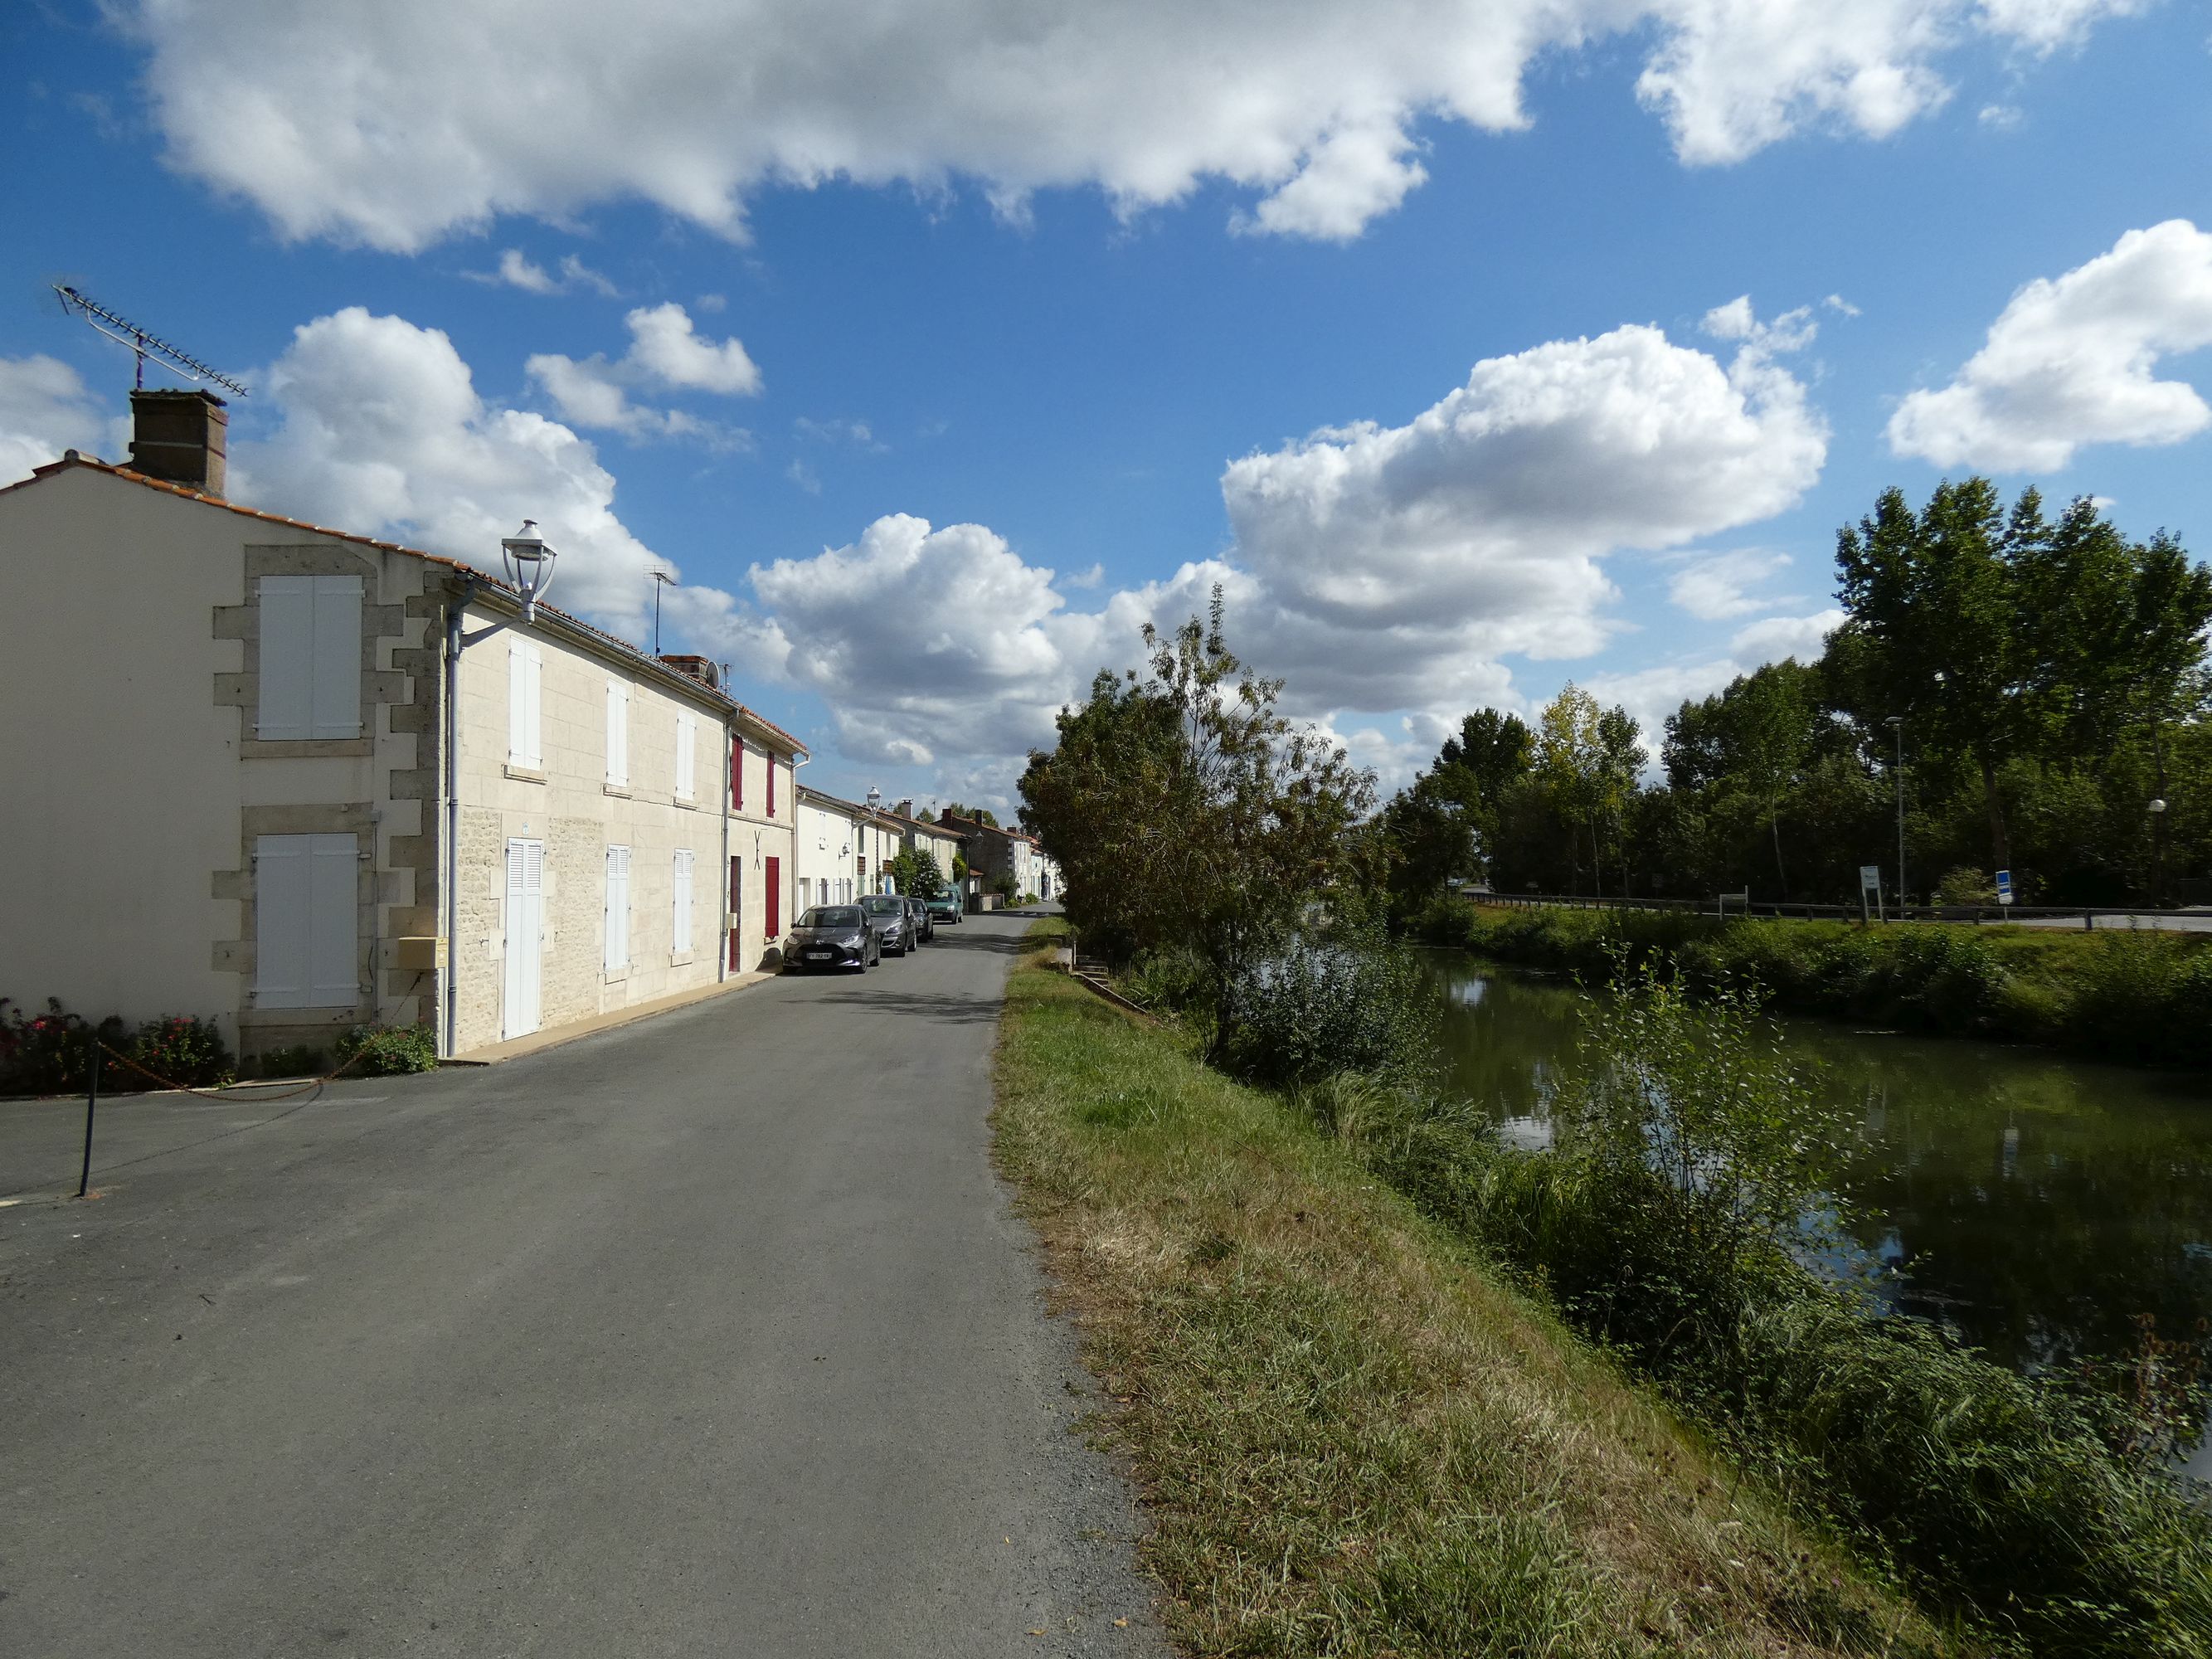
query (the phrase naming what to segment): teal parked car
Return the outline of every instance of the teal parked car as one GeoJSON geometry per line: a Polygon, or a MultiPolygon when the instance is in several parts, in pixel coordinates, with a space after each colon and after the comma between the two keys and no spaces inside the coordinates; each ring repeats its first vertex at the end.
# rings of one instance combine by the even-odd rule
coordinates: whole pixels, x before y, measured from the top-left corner
{"type": "Polygon", "coordinates": [[[963,919],[963,908],[962,897],[957,890],[946,888],[923,902],[933,921],[958,925],[963,919]]]}

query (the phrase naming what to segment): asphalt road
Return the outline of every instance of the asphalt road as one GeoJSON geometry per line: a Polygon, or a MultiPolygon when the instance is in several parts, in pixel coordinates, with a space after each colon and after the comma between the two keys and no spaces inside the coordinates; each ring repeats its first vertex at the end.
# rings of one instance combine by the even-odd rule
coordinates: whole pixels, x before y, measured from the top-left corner
{"type": "Polygon", "coordinates": [[[989,1047],[1020,920],[974,919],[862,978],[784,980],[496,1067],[357,1083],[295,1108],[144,1099],[103,1106],[94,1202],[72,1203],[82,1104],[0,1105],[0,1193],[23,1194],[0,1218],[0,1655],[66,1656],[538,1655],[953,1656],[1164,1654],[1131,1547],[1139,1522],[1127,1485],[1070,1429],[1094,1399],[986,1152],[989,1047]]]}

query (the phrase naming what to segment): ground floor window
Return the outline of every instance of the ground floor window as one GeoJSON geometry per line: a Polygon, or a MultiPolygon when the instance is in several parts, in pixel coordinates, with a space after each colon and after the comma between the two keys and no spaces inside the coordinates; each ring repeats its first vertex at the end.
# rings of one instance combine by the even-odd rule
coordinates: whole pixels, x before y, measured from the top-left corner
{"type": "Polygon", "coordinates": [[[688,955],[693,949],[693,887],[694,853],[689,849],[678,849],[673,854],[672,937],[673,954],[688,955]]]}
{"type": "Polygon", "coordinates": [[[351,1007],[359,1000],[358,924],[359,845],[354,833],[263,836],[255,842],[256,1003],[263,1008],[351,1007]]]}
{"type": "Polygon", "coordinates": [[[605,854],[604,969],[610,975],[626,969],[629,963],[630,866],[631,849],[625,846],[609,846],[605,854]]]}

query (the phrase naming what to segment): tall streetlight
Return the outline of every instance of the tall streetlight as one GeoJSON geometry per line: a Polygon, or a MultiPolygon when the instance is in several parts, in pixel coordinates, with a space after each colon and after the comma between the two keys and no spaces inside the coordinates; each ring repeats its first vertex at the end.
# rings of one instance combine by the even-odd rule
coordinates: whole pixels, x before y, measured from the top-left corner
{"type": "Polygon", "coordinates": [[[2154,842],[2154,868],[2151,899],[2154,908],[2163,904],[2163,870],[2164,823],[2168,803],[2162,798],[2154,798],[2148,803],[2147,810],[2151,817],[2154,842]]]}
{"type": "MultiPolygon", "coordinates": [[[[446,945],[443,1054],[452,1054],[457,1034],[459,953],[453,945],[458,925],[459,701],[456,684],[463,650],[514,625],[507,620],[471,631],[465,631],[466,611],[478,592],[474,574],[464,574],[460,595],[446,607],[444,801],[446,829],[445,879],[441,897],[446,945]]],[[[520,623],[534,624],[537,605],[551,582],[557,555],[538,533],[536,520],[526,520],[516,534],[502,538],[501,544],[504,571],[521,605],[520,623]]]]}
{"type": "Polygon", "coordinates": [[[1906,902],[1905,799],[1903,787],[1902,746],[1902,716],[1892,715],[1884,723],[1892,730],[1895,742],[1894,770],[1898,851],[1898,901],[1901,918],[1906,902]]]}

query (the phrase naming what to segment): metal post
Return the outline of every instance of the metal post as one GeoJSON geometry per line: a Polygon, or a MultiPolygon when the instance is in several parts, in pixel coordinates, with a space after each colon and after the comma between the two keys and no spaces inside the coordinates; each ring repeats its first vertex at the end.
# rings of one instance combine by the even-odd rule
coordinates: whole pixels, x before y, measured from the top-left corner
{"type": "Polygon", "coordinates": [[[1900,917],[1902,921],[1908,890],[1905,866],[1905,827],[1902,762],[1902,718],[1893,716],[1887,722],[1891,726],[1895,740],[1895,763],[1893,768],[1895,787],[1900,917]]]}
{"type": "Polygon", "coordinates": [[[80,1199],[87,1196],[101,1060],[101,1047],[95,1030],[88,1036],[90,1060],[90,1078],[88,1085],[86,1122],[80,1185],[76,1196],[80,1199]]]}

